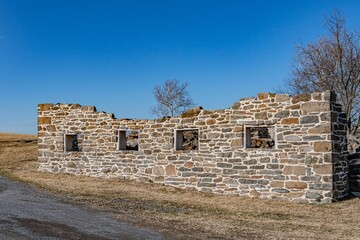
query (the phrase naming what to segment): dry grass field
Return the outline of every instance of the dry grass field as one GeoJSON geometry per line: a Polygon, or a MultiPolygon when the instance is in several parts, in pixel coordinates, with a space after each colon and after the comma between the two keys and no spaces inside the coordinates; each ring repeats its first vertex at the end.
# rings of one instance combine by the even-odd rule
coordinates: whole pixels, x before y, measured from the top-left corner
{"type": "Polygon", "coordinates": [[[63,174],[54,174],[37,172],[37,152],[36,137],[31,135],[0,134],[0,173],[12,179],[28,183],[44,190],[59,194],[68,196],[69,201],[79,204],[87,204],[104,211],[112,212],[119,220],[139,226],[148,227],[163,233],[168,239],[360,239],[360,199],[353,199],[326,205],[316,205],[296,204],[287,202],[214,195],[191,191],[182,190],[149,183],[143,183],[114,179],[96,179],[88,177],[63,174]]]}

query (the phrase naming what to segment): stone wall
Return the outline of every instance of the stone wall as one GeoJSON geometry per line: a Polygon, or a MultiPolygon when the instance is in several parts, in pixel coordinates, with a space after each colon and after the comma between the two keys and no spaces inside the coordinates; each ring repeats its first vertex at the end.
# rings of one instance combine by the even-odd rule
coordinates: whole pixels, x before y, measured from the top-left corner
{"type": "Polygon", "coordinates": [[[246,98],[234,103],[229,109],[211,111],[195,108],[178,117],[149,120],[125,119],[116,119],[114,115],[96,111],[95,107],[75,104],[39,104],[38,109],[38,139],[40,171],[62,172],[100,177],[117,177],[155,182],[182,188],[194,188],[201,191],[214,193],[287,200],[299,202],[315,202],[326,203],[346,196],[348,192],[346,153],[346,130],[345,117],[336,101],[336,96],[330,92],[297,95],[293,97],[283,94],[260,93],[256,98],[246,98]],[[176,150],[174,141],[181,129],[195,129],[199,135],[197,150],[176,150]],[[138,151],[118,150],[119,130],[138,130],[138,151]],[[81,151],[64,151],[64,134],[78,134],[81,151]],[[254,134],[257,129],[266,130],[267,133],[254,134]],[[259,138],[259,134],[267,137],[259,138]]]}
{"type": "Polygon", "coordinates": [[[356,152],[358,153],[353,153],[348,155],[349,165],[349,190],[351,194],[352,197],[360,197],[360,152],[356,152]]]}

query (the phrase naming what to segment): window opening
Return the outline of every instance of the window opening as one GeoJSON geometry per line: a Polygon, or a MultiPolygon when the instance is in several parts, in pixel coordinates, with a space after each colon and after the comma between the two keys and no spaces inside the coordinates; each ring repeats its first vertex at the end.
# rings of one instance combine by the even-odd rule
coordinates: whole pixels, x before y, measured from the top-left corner
{"type": "Polygon", "coordinates": [[[65,134],[64,148],[66,152],[75,152],[82,151],[82,135],[80,134],[65,134]]]}
{"type": "Polygon", "coordinates": [[[139,136],[138,131],[130,130],[121,130],[119,131],[118,142],[118,150],[129,150],[138,151],[139,147],[139,140],[138,142],[139,136]]]}
{"type": "Polygon", "coordinates": [[[245,127],[245,147],[248,148],[256,148],[271,149],[275,147],[275,131],[274,127],[245,127]]]}
{"type": "Polygon", "coordinates": [[[181,130],[175,130],[175,149],[178,150],[198,150],[199,148],[199,129],[183,129],[181,130]]]}

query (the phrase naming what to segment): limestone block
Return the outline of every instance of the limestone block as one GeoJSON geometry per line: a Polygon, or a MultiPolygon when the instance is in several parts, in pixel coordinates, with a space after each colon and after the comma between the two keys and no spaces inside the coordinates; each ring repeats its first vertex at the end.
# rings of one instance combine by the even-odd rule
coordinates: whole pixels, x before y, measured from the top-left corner
{"type": "Polygon", "coordinates": [[[313,164],[313,169],[316,174],[332,174],[332,164],[315,164],[314,166],[313,164]]]}
{"type": "Polygon", "coordinates": [[[275,98],[275,102],[284,102],[290,100],[290,96],[287,94],[276,94],[275,98]]]}
{"type": "Polygon", "coordinates": [[[47,124],[51,124],[51,117],[38,117],[38,125],[47,124]]]}
{"type": "Polygon", "coordinates": [[[184,165],[185,167],[190,169],[191,168],[195,165],[194,164],[193,162],[186,162],[184,165]]]}
{"type": "Polygon", "coordinates": [[[321,98],[321,93],[319,92],[315,92],[313,93],[312,94],[312,98],[315,100],[321,100],[322,96],[321,98]]]}
{"type": "Polygon", "coordinates": [[[287,189],[283,188],[275,188],[271,190],[271,192],[280,193],[287,193],[291,192],[287,189]]]}
{"type": "Polygon", "coordinates": [[[177,175],[176,174],[176,169],[174,165],[168,165],[167,167],[166,165],[165,171],[167,176],[177,175]]]}
{"type": "Polygon", "coordinates": [[[233,139],[231,142],[231,147],[236,148],[243,147],[243,139],[241,138],[237,139],[233,139]]]}
{"type": "Polygon", "coordinates": [[[293,173],[293,166],[285,166],[283,170],[283,174],[286,175],[292,175],[293,173]]]}
{"type": "Polygon", "coordinates": [[[284,181],[271,181],[270,183],[270,187],[275,188],[283,188],[284,186],[284,181]]]}
{"type": "Polygon", "coordinates": [[[258,93],[258,100],[264,100],[268,98],[270,94],[269,92],[264,92],[262,93],[258,93]]]}
{"type": "Polygon", "coordinates": [[[286,125],[299,124],[299,118],[285,118],[287,119],[282,119],[281,122],[281,124],[286,125]]]}
{"type": "Polygon", "coordinates": [[[107,173],[111,172],[111,169],[109,168],[105,168],[101,169],[102,174],[103,173],[107,173]]]}
{"type": "Polygon", "coordinates": [[[290,113],[290,111],[288,110],[285,110],[277,112],[274,116],[276,118],[285,118],[289,117],[290,113]]]}
{"type": "Polygon", "coordinates": [[[164,168],[161,166],[156,166],[154,167],[153,168],[153,173],[158,176],[163,176],[165,172],[164,173],[164,168]]]}
{"type": "Polygon", "coordinates": [[[73,162],[68,162],[66,166],[69,168],[76,168],[76,164],[73,162]]]}
{"type": "Polygon", "coordinates": [[[268,113],[266,112],[262,112],[258,113],[255,113],[255,119],[264,119],[264,120],[268,119],[268,113]]]}
{"type": "Polygon", "coordinates": [[[209,119],[207,120],[206,121],[206,125],[212,125],[216,123],[216,120],[214,119],[209,119]]]}
{"type": "Polygon", "coordinates": [[[325,133],[331,133],[331,128],[330,124],[323,124],[321,125],[320,125],[313,127],[308,130],[308,133],[312,134],[313,133],[320,133],[318,134],[325,133]]]}
{"type": "Polygon", "coordinates": [[[293,96],[292,101],[293,105],[294,104],[301,102],[307,102],[311,100],[311,94],[297,94],[299,95],[293,96]]]}
{"type": "Polygon", "coordinates": [[[301,109],[303,113],[303,114],[314,113],[318,113],[323,112],[330,111],[330,106],[329,102],[307,102],[302,104],[301,105],[301,109]]]}
{"type": "Polygon", "coordinates": [[[318,200],[322,199],[323,197],[320,193],[312,191],[308,191],[307,193],[306,191],[306,198],[318,200]]]}
{"type": "Polygon", "coordinates": [[[261,195],[259,192],[254,189],[250,191],[249,196],[253,198],[259,198],[261,195]]]}
{"type": "Polygon", "coordinates": [[[302,141],[302,138],[296,135],[287,135],[286,137],[285,135],[285,139],[286,141],[295,142],[302,141]]]}
{"type": "Polygon", "coordinates": [[[332,145],[331,141],[318,141],[314,143],[314,151],[317,152],[327,152],[331,151],[332,147],[332,145]]]}
{"type": "Polygon", "coordinates": [[[296,175],[305,175],[305,167],[303,166],[294,166],[293,169],[293,174],[296,175]]]}
{"type": "Polygon", "coordinates": [[[291,189],[306,189],[307,187],[307,183],[303,182],[294,182],[290,181],[292,182],[285,182],[285,187],[291,189]]]}
{"type": "Polygon", "coordinates": [[[317,116],[304,116],[300,118],[300,124],[304,124],[317,123],[319,122],[319,117],[317,116]]]}
{"type": "Polygon", "coordinates": [[[239,109],[240,107],[240,103],[238,102],[234,102],[236,103],[233,103],[231,108],[235,110],[239,109]]]}
{"type": "Polygon", "coordinates": [[[39,111],[45,111],[50,110],[51,104],[39,104],[38,107],[39,111]]]}

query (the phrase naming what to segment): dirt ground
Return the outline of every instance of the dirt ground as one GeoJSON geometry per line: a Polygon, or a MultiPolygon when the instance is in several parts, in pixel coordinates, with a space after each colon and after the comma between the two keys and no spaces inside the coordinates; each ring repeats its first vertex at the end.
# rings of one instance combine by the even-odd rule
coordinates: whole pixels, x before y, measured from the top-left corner
{"type": "Polygon", "coordinates": [[[150,183],[144,183],[114,179],[98,179],[82,176],[75,176],[67,174],[54,174],[37,172],[37,154],[36,137],[31,135],[0,134],[0,174],[22,182],[26,182],[39,188],[59,194],[66,195],[75,203],[89,205],[95,208],[114,213],[117,219],[139,226],[151,228],[163,234],[169,239],[328,239],[360,239],[360,199],[353,199],[325,205],[319,205],[297,204],[288,202],[208,194],[187,190],[183,190],[150,183]]]}

